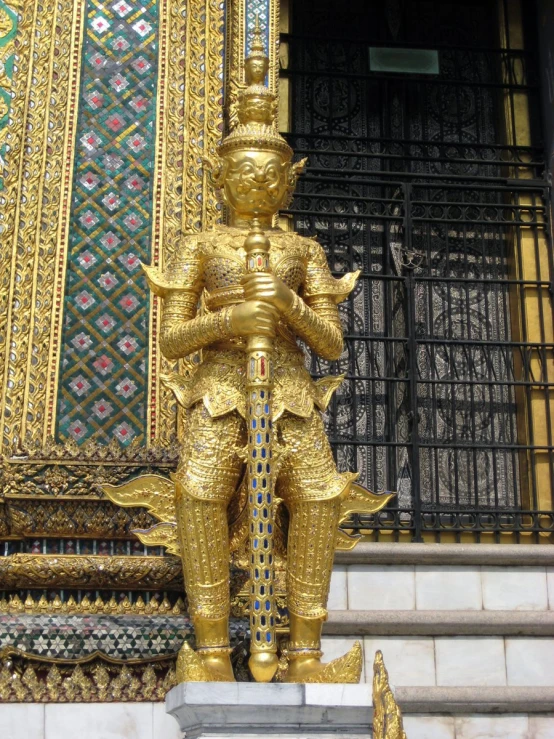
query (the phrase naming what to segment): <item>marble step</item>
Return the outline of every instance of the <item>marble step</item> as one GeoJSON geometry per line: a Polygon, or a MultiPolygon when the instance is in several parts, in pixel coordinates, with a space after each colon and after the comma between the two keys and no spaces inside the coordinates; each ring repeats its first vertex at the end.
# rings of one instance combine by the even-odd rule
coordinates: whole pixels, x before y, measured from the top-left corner
{"type": "Polygon", "coordinates": [[[515,567],[534,566],[554,566],[554,546],[548,544],[542,545],[484,544],[440,544],[361,542],[351,551],[337,551],[335,558],[335,564],[363,564],[372,565],[385,564],[408,565],[456,565],[511,566],[515,567]]]}
{"type": "Polygon", "coordinates": [[[480,714],[494,713],[513,714],[520,713],[525,714],[553,712],[554,706],[554,687],[488,687],[484,686],[474,687],[404,687],[395,688],[395,698],[405,715],[447,713],[455,715],[480,714]]]}
{"type": "Polygon", "coordinates": [[[486,635],[501,636],[554,636],[554,611],[461,611],[429,610],[425,611],[409,610],[331,610],[324,628],[324,635],[363,636],[371,635],[436,636],[486,635]]]}

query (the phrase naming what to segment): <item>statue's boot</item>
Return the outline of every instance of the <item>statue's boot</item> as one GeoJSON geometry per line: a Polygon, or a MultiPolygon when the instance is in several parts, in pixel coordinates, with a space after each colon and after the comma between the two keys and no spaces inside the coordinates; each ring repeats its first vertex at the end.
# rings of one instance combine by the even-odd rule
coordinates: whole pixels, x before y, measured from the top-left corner
{"type": "Polygon", "coordinates": [[[321,662],[322,653],[321,648],[321,635],[323,623],[323,618],[305,618],[290,612],[290,638],[287,656],[288,660],[287,682],[298,683],[340,683],[359,683],[362,667],[362,651],[360,645],[357,641],[348,653],[328,663],[321,662]]]}
{"type": "Polygon", "coordinates": [[[194,621],[196,640],[196,653],[201,659],[203,664],[212,676],[212,680],[233,682],[235,680],[230,657],[232,650],[229,644],[229,623],[228,618],[212,619],[196,616],[194,621]]]}
{"type": "Polygon", "coordinates": [[[319,618],[308,618],[296,615],[292,611],[289,615],[290,619],[290,637],[287,654],[289,663],[287,678],[289,682],[304,682],[306,677],[313,675],[321,670],[324,665],[321,661],[322,654],[321,647],[321,638],[323,619],[319,618]]]}

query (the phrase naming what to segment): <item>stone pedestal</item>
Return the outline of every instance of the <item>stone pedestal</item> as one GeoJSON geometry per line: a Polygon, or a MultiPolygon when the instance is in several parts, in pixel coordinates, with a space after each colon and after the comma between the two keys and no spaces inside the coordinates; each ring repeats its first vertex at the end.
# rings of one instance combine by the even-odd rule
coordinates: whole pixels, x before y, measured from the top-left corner
{"type": "Polygon", "coordinates": [[[170,691],[166,698],[166,711],[175,717],[181,729],[186,732],[186,739],[201,737],[220,739],[262,736],[266,739],[277,739],[281,737],[302,739],[331,736],[335,739],[369,739],[371,732],[372,709],[371,684],[347,685],[228,683],[209,683],[181,683],[170,691]]]}

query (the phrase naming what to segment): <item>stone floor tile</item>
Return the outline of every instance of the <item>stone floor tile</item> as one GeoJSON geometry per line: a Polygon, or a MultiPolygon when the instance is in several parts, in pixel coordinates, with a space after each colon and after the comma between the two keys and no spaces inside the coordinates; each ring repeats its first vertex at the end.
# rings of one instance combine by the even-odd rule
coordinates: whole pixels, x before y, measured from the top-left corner
{"type": "Polygon", "coordinates": [[[347,581],[346,566],[342,565],[335,565],[332,572],[329,596],[327,608],[330,610],[345,610],[348,608],[347,595],[347,581]]]}
{"type": "Polygon", "coordinates": [[[46,704],[45,709],[45,728],[44,739],[152,739],[152,703],[106,703],[102,704],[88,703],[76,703],[72,704],[46,704]]]}
{"type": "Polygon", "coordinates": [[[435,651],[437,678],[437,685],[445,687],[500,686],[506,685],[506,672],[504,642],[503,637],[436,637],[435,642],[435,651]]]}
{"type": "Polygon", "coordinates": [[[549,605],[549,610],[554,610],[554,567],[547,567],[547,585],[549,605]]]}
{"type": "Polygon", "coordinates": [[[384,637],[365,637],[364,642],[364,647],[366,662],[366,675],[371,676],[373,672],[373,663],[376,651],[381,649],[385,664],[388,671],[391,684],[395,686],[432,686],[436,685],[435,676],[435,669],[434,646],[432,637],[384,637]]]}
{"type": "Polygon", "coordinates": [[[0,705],[0,738],[5,739],[44,739],[44,705],[38,704],[25,704],[5,703],[0,705]]]}
{"type": "Polygon", "coordinates": [[[455,739],[455,733],[454,718],[451,716],[434,716],[422,714],[418,715],[405,716],[403,720],[404,728],[406,734],[409,739],[455,739]]]}
{"type": "Polygon", "coordinates": [[[152,739],[183,739],[184,733],[180,730],[176,719],[172,716],[167,714],[165,710],[165,702],[152,703],[153,716],[152,714],[152,739]]]}
{"type": "Polygon", "coordinates": [[[506,660],[508,685],[513,686],[554,687],[554,638],[544,637],[506,637],[506,660]]]}
{"type": "Polygon", "coordinates": [[[528,720],[529,726],[529,730],[528,739],[552,739],[554,736],[554,714],[549,714],[547,715],[530,715],[528,720]]]}
{"type": "Polygon", "coordinates": [[[479,567],[461,566],[442,566],[436,565],[424,566],[420,565],[415,568],[416,610],[482,610],[481,572],[479,567]]]}
{"type": "Polygon", "coordinates": [[[496,567],[482,566],[483,606],[485,610],[520,611],[544,611],[548,609],[548,601],[546,571],[546,567],[496,567]]]}
{"type": "Polygon", "coordinates": [[[510,715],[506,714],[493,716],[483,715],[455,716],[455,735],[456,739],[528,739],[528,717],[525,715],[510,715]]]}
{"type": "Polygon", "coordinates": [[[348,604],[349,610],[413,610],[415,606],[415,574],[413,566],[364,565],[350,565],[347,570],[348,604]]]}

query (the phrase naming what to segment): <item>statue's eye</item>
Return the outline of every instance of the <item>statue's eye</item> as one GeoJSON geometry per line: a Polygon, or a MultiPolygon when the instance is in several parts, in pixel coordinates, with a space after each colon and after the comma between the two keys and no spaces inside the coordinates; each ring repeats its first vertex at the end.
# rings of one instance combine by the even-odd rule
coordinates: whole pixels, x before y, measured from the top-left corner
{"type": "Polygon", "coordinates": [[[248,163],[246,163],[241,166],[239,170],[240,174],[242,177],[246,177],[250,176],[254,173],[254,169],[252,165],[248,163]]]}

